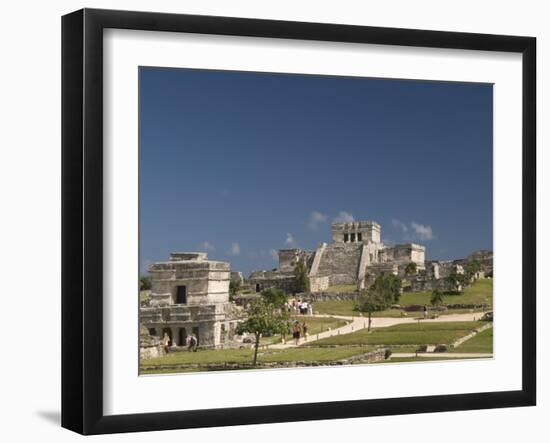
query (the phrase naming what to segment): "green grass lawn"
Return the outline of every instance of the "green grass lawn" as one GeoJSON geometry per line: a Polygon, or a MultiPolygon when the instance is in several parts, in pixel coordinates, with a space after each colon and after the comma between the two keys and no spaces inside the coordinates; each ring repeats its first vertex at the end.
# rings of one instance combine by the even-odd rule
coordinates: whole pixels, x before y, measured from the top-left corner
{"type": "MultiPolygon", "coordinates": [[[[463,293],[459,295],[443,295],[443,304],[481,304],[483,303],[492,305],[493,289],[493,279],[481,279],[478,280],[468,287],[464,289],[463,293]]],[[[421,292],[403,293],[400,298],[399,304],[403,306],[412,305],[430,305],[431,291],[425,291],[421,292]]]]}
{"type": "Polygon", "coordinates": [[[482,322],[468,322],[424,323],[419,323],[404,324],[383,328],[379,328],[375,329],[370,333],[365,329],[348,334],[331,337],[314,342],[316,346],[329,345],[396,345],[449,344],[461,337],[466,335],[484,323],[482,322]]]}
{"type": "MultiPolygon", "coordinates": [[[[331,329],[332,330],[346,325],[347,321],[332,317],[322,317],[324,318],[305,316],[298,315],[291,317],[291,323],[297,320],[301,323],[305,322],[308,326],[308,335],[314,335],[331,329]]],[[[261,342],[262,345],[267,345],[281,342],[281,336],[278,335],[270,337],[262,337],[261,342]]],[[[287,337],[287,341],[291,339],[291,337],[287,337]]]]}
{"type": "Polygon", "coordinates": [[[477,334],[472,338],[466,341],[459,346],[450,350],[450,352],[459,353],[493,353],[493,329],[492,327],[477,334]]]}
{"type": "MultiPolygon", "coordinates": [[[[446,304],[487,304],[492,305],[492,295],[493,279],[481,279],[465,289],[462,295],[443,295],[443,301],[446,304]]],[[[320,314],[326,314],[348,316],[357,316],[361,313],[353,310],[356,302],[352,300],[344,300],[340,301],[321,301],[313,303],[314,311],[320,314]]],[[[431,292],[425,291],[423,292],[403,293],[398,303],[402,306],[415,305],[427,305],[430,309],[430,304],[431,292]]],[[[390,309],[372,314],[375,317],[399,317],[403,316],[402,310],[396,309],[390,309]]],[[[441,312],[440,315],[463,313],[471,312],[467,309],[459,309],[457,310],[450,310],[441,312]]],[[[416,312],[408,312],[407,316],[415,316],[416,312]]]]}
{"type": "Polygon", "coordinates": [[[312,303],[314,312],[320,314],[338,315],[347,316],[357,316],[359,312],[353,311],[356,302],[352,300],[338,300],[334,301],[318,301],[312,303]]]}
{"type": "MultiPolygon", "coordinates": [[[[184,369],[186,365],[197,364],[249,363],[251,363],[253,358],[253,349],[227,349],[225,350],[205,350],[194,352],[181,351],[172,353],[162,357],[142,361],[140,366],[145,367],[167,365],[181,365],[184,369]]],[[[307,347],[300,347],[281,350],[275,350],[259,351],[258,358],[258,362],[280,362],[303,361],[316,361],[321,362],[334,361],[369,352],[370,348],[347,347],[329,348],[307,347]]],[[[145,370],[148,373],[152,370],[145,370]]]]}

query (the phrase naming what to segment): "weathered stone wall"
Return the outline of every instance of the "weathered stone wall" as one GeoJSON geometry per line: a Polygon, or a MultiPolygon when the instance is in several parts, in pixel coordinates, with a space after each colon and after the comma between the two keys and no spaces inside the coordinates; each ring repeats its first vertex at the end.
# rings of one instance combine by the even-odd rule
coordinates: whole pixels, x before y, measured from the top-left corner
{"type": "Polygon", "coordinates": [[[325,290],[328,289],[329,285],[329,279],[328,275],[323,277],[311,277],[309,278],[310,282],[310,291],[313,293],[317,293],[325,290]]]}
{"type": "Polygon", "coordinates": [[[493,276],[493,252],[486,250],[481,250],[473,253],[464,259],[454,261],[455,264],[459,264],[464,267],[469,261],[475,260],[479,262],[481,266],[481,270],[484,274],[484,276],[491,277],[493,276]]]}
{"type": "Polygon", "coordinates": [[[438,265],[438,269],[439,279],[443,279],[454,273],[460,274],[464,272],[464,267],[459,263],[463,262],[460,260],[453,261],[440,261],[436,262],[438,265]]]}
{"type": "Polygon", "coordinates": [[[370,241],[376,243],[380,243],[380,235],[381,229],[379,224],[373,221],[359,221],[355,222],[340,222],[332,224],[332,236],[333,242],[340,243],[361,243],[370,241]]]}
{"type": "Polygon", "coordinates": [[[146,327],[140,324],[140,359],[149,359],[159,357],[163,355],[164,353],[162,346],[161,346],[159,338],[151,335],[146,327]]]}
{"type": "Polygon", "coordinates": [[[244,278],[242,272],[233,272],[233,270],[230,274],[230,278],[231,282],[235,282],[241,285],[243,285],[244,281],[244,278]]]}
{"type": "Polygon", "coordinates": [[[278,251],[279,263],[278,270],[282,272],[293,272],[295,263],[300,260],[304,260],[310,267],[311,263],[310,262],[313,258],[313,251],[294,248],[295,249],[282,249],[278,251]]]}
{"type": "Polygon", "coordinates": [[[190,306],[208,303],[223,303],[229,300],[230,265],[226,262],[206,261],[206,253],[200,254],[201,259],[184,259],[176,261],[177,257],[186,256],[194,257],[194,254],[179,253],[173,254],[169,262],[161,262],[153,264],[149,270],[152,282],[151,297],[152,306],[158,306],[175,304],[178,286],[186,286],[187,299],[186,304],[190,306]]]}
{"type": "Polygon", "coordinates": [[[378,253],[382,262],[395,262],[399,264],[406,264],[410,262],[416,263],[419,269],[424,269],[425,257],[425,247],[417,244],[410,243],[406,244],[396,245],[392,247],[385,248],[378,253]]]}
{"type": "Polygon", "coordinates": [[[317,276],[321,277],[328,276],[330,285],[355,284],[357,281],[358,270],[361,256],[362,244],[344,243],[332,243],[326,247],[318,269],[317,276]]]}
{"type": "Polygon", "coordinates": [[[253,291],[260,292],[265,289],[273,288],[280,289],[288,293],[295,291],[295,277],[293,272],[281,272],[277,270],[275,271],[257,271],[252,273],[249,278],[249,281],[253,291]]]}

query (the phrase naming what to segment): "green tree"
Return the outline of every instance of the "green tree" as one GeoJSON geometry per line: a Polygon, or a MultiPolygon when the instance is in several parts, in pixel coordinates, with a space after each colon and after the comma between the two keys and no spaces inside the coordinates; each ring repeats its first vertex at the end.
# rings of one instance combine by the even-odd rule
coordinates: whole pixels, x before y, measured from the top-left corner
{"type": "Polygon", "coordinates": [[[385,300],[389,300],[390,304],[398,303],[401,294],[402,286],[402,280],[394,274],[390,273],[386,273],[378,276],[375,280],[373,284],[369,289],[370,292],[380,297],[385,300]]]}
{"type": "Polygon", "coordinates": [[[150,290],[152,285],[151,278],[148,276],[141,276],[139,280],[140,286],[140,290],[150,290]]]}
{"type": "Polygon", "coordinates": [[[468,261],[464,266],[465,275],[466,275],[468,281],[470,281],[475,275],[477,273],[482,269],[481,263],[476,259],[475,259],[468,261]]]}
{"type": "Polygon", "coordinates": [[[443,296],[442,292],[438,289],[437,288],[432,291],[432,292],[430,300],[431,305],[435,307],[441,305],[443,302],[443,296]]]}
{"type": "Polygon", "coordinates": [[[406,265],[405,270],[405,274],[408,275],[415,275],[417,272],[417,264],[414,262],[410,262],[406,265]]]}
{"type": "Polygon", "coordinates": [[[372,313],[382,311],[387,309],[393,304],[398,302],[401,292],[401,279],[392,274],[383,274],[378,276],[372,286],[362,293],[358,303],[355,308],[358,311],[368,313],[368,329],[370,332],[372,321],[372,313]]]}
{"type": "Polygon", "coordinates": [[[446,277],[446,281],[449,287],[451,292],[457,293],[461,293],[468,280],[466,275],[453,272],[446,277]]]}
{"type": "Polygon", "coordinates": [[[287,296],[282,290],[274,288],[269,288],[262,291],[261,295],[266,302],[275,306],[276,307],[281,308],[285,304],[287,300],[287,296]]]}
{"type": "Polygon", "coordinates": [[[260,340],[262,335],[283,334],[286,330],[289,319],[287,312],[279,307],[269,302],[263,297],[251,302],[250,306],[247,310],[247,319],[238,325],[237,330],[238,334],[248,333],[253,334],[255,338],[253,362],[254,367],[257,363],[257,357],[260,340]]]}
{"type": "Polygon", "coordinates": [[[310,288],[310,284],[308,274],[307,264],[304,259],[300,259],[295,262],[294,266],[295,288],[295,292],[308,292],[310,288]]]}

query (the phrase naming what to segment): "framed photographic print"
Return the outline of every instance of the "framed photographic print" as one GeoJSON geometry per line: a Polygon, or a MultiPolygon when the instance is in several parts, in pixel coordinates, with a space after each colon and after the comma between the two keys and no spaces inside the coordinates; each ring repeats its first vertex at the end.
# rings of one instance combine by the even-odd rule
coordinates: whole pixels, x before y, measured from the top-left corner
{"type": "Polygon", "coordinates": [[[63,163],[62,426],[84,434],[93,434],[535,405],[536,396],[535,38],[233,18],[85,9],[62,17],[62,159],[63,163]]]}

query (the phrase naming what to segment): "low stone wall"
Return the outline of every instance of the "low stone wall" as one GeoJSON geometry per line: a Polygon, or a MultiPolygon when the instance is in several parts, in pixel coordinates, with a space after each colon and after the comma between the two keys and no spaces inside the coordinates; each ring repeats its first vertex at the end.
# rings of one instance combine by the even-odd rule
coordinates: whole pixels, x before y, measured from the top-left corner
{"type": "Polygon", "coordinates": [[[346,359],[339,360],[340,363],[346,365],[351,364],[360,364],[371,363],[379,361],[382,361],[386,359],[386,354],[387,348],[382,348],[374,351],[368,352],[364,354],[353,356],[346,359]]]}
{"type": "Polygon", "coordinates": [[[145,360],[160,357],[161,357],[166,354],[165,353],[161,345],[149,345],[148,346],[144,346],[140,347],[140,360],[145,360]]]}
{"type": "Polygon", "coordinates": [[[487,309],[491,306],[488,304],[472,304],[456,303],[454,304],[446,304],[447,309],[487,309]]]}
{"type": "Polygon", "coordinates": [[[324,292],[319,293],[303,294],[302,297],[304,299],[311,302],[320,301],[332,301],[353,300],[357,300],[360,294],[356,292],[334,293],[324,292]]]}
{"type": "MultiPolygon", "coordinates": [[[[339,366],[357,364],[365,364],[385,360],[386,349],[382,348],[374,351],[340,360],[327,362],[321,361],[302,361],[280,362],[258,363],[255,368],[259,369],[274,368],[316,367],[323,366],[339,366]]],[[[150,370],[166,370],[189,369],[200,369],[208,371],[239,369],[247,369],[254,368],[251,362],[244,362],[242,363],[190,364],[184,365],[166,365],[150,366],[144,365],[140,368],[145,371],[150,370]]]]}
{"type": "Polygon", "coordinates": [[[492,327],[493,327],[493,323],[488,323],[478,328],[469,334],[465,336],[460,338],[451,344],[450,347],[452,348],[460,346],[463,343],[469,340],[479,333],[483,331],[492,327]]]}

